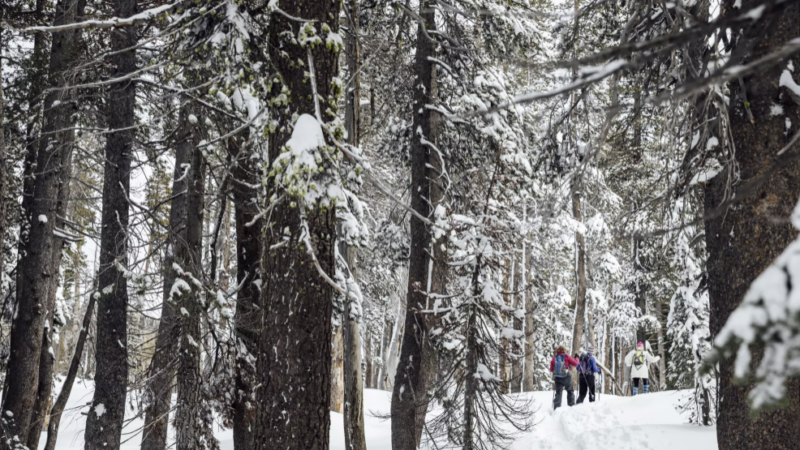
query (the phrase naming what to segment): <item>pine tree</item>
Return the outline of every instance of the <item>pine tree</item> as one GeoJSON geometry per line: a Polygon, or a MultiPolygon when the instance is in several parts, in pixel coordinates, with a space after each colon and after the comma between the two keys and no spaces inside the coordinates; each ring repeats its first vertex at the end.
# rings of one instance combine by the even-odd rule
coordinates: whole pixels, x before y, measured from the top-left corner
{"type": "MultiPolygon", "coordinates": [[[[51,278],[57,278],[58,267],[53,267],[56,253],[61,253],[61,240],[55,236],[59,193],[69,179],[74,133],[72,127],[74,107],[69,89],[50,90],[44,101],[45,109],[42,131],[43,138],[38,142],[37,167],[30,208],[32,222],[18,270],[17,312],[11,332],[10,354],[2,409],[6,423],[0,430],[0,445],[7,449],[17,445],[26,445],[39,384],[39,370],[43,341],[50,338],[45,335],[46,322],[54,307],[55,295],[48,290],[52,285],[51,278]]],[[[65,76],[75,55],[75,31],[63,31],[54,34],[50,54],[49,78],[52,87],[65,88],[68,84],[65,76]]],[[[58,2],[54,23],[58,25],[69,24],[81,15],[74,0],[58,2]]]]}
{"type": "MultiPolygon", "coordinates": [[[[97,319],[95,390],[91,409],[87,418],[85,445],[86,450],[118,449],[121,442],[122,427],[125,416],[128,373],[128,280],[131,276],[128,265],[129,218],[131,163],[133,157],[135,136],[134,132],[136,96],[135,84],[127,79],[110,85],[106,102],[106,117],[108,128],[113,131],[106,136],[100,255],[98,271],[99,305],[97,319]]],[[[125,27],[111,35],[112,50],[116,52],[112,57],[111,79],[124,77],[136,71],[136,52],[132,48],[138,43],[136,27],[125,27]]],[[[130,17],[137,12],[138,0],[115,0],[114,12],[117,17],[130,17]]]]}
{"type": "Polygon", "coordinates": [[[334,283],[330,277],[334,274],[335,207],[348,198],[328,197],[327,185],[338,179],[337,164],[343,157],[331,141],[342,137],[327,123],[336,117],[336,100],[342,86],[334,79],[338,73],[338,56],[343,44],[338,29],[339,4],[335,2],[312,2],[298,0],[281,5],[281,12],[270,11],[269,54],[277,72],[269,90],[270,101],[275,107],[274,119],[269,128],[269,178],[266,197],[271,211],[265,226],[265,239],[262,256],[262,313],[258,357],[257,425],[256,448],[327,449],[329,445],[331,370],[331,320],[334,283]],[[316,22],[298,22],[288,17],[302,17],[316,22]],[[286,268],[292,268],[292,277],[285,277],[286,268]]]}
{"type": "MultiPolygon", "coordinates": [[[[709,297],[711,308],[711,334],[716,336],[744,297],[750,284],[796,236],[797,232],[789,223],[773,221],[772,217],[790,217],[800,189],[797,182],[798,162],[786,162],[778,153],[786,144],[786,117],[794,123],[800,123],[798,107],[778,83],[765,83],[760,80],[780,80],[786,65],[772,67],[757,76],[743,76],[740,83],[730,83],[731,101],[730,124],[731,144],[717,147],[717,152],[735,152],[735,158],[723,164],[723,168],[736,163],[738,177],[718,176],[708,180],[705,193],[705,220],[709,297]],[[771,107],[777,100],[782,107],[783,115],[771,115],[771,107]],[[731,184],[737,185],[735,197],[731,197],[731,184]],[[736,208],[727,208],[730,200],[736,200],[736,208]],[[749,114],[757,121],[751,124],[749,114]]],[[[787,403],[783,409],[762,413],[755,421],[749,417],[748,394],[751,386],[734,384],[734,362],[724,359],[719,365],[719,415],[717,426],[720,449],[791,448],[800,440],[799,431],[793,424],[800,420],[800,383],[795,380],[789,382],[786,393],[787,403]]],[[[735,49],[743,49],[741,63],[751,62],[781,47],[788,36],[800,36],[800,5],[790,5],[773,22],[763,21],[736,29],[735,49]]],[[[753,365],[765,357],[763,347],[756,345],[752,350],[753,365]]],[[[725,2],[726,10],[731,14],[738,14],[732,2],[725,2]]],[[[796,68],[799,61],[794,57],[791,61],[796,68]]],[[[728,161],[722,153],[717,159],[728,161]]]]}

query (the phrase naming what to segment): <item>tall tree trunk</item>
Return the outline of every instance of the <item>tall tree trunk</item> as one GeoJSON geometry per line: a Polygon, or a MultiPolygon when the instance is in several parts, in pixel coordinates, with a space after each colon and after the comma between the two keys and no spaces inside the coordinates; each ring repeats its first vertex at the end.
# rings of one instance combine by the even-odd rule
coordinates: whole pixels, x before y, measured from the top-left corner
{"type": "Polygon", "coordinates": [[[382,380],[385,369],[385,361],[384,354],[389,336],[391,324],[384,320],[383,319],[381,330],[381,339],[379,348],[376,355],[379,362],[375,375],[375,389],[382,389],[383,382],[382,380]]]}
{"type": "MultiPolygon", "coordinates": [[[[649,284],[641,278],[645,268],[641,260],[641,249],[643,246],[643,239],[637,236],[633,240],[633,261],[634,271],[639,273],[634,282],[634,289],[635,297],[634,302],[636,307],[639,311],[641,316],[647,315],[647,297],[649,290],[649,284]]],[[[636,337],[637,343],[647,341],[647,331],[641,323],[637,328],[636,333],[636,337]]]]}
{"type": "MultiPolygon", "coordinates": [[[[348,296],[343,319],[344,333],[344,386],[345,390],[344,415],[345,449],[350,450],[366,450],[364,423],[363,390],[361,366],[361,344],[360,331],[361,305],[353,305],[354,300],[348,296]]],[[[356,250],[344,244],[342,249],[354,282],[358,282],[357,273],[357,263],[356,250]]]]}
{"type": "Polygon", "coordinates": [[[358,0],[348,0],[347,3],[346,15],[348,27],[345,42],[346,61],[352,85],[347,86],[346,98],[345,123],[345,128],[347,132],[347,140],[350,145],[358,146],[360,142],[360,124],[361,120],[360,107],[360,95],[361,91],[360,80],[360,47],[358,39],[359,29],[358,17],[359,11],[358,0]]]}
{"type": "MultiPolygon", "coordinates": [[[[135,136],[135,85],[129,80],[110,85],[108,93],[106,114],[109,129],[114,130],[106,137],[102,213],[102,223],[98,285],[100,293],[97,323],[95,389],[92,407],[87,418],[85,445],[86,450],[114,450],[119,448],[125,411],[128,376],[127,332],[128,284],[128,242],[130,176],[135,136]]],[[[136,26],[113,29],[111,37],[111,49],[116,52],[111,57],[111,78],[126,76],[136,70],[135,50],[124,50],[135,46],[137,42],[136,26]]],[[[138,0],[114,0],[114,12],[116,17],[129,17],[136,13],[138,0]]]]}
{"type": "Polygon", "coordinates": [[[222,239],[220,246],[222,253],[222,263],[219,276],[219,287],[223,292],[227,292],[229,288],[231,251],[230,243],[231,221],[231,205],[225,210],[225,216],[223,220],[222,239]]]}
{"type": "Polygon", "coordinates": [[[187,170],[193,146],[188,130],[183,129],[176,150],[170,206],[169,227],[167,231],[167,247],[164,258],[164,271],[161,313],[156,338],[154,353],[148,369],[149,380],[146,389],[145,425],[141,446],[142,450],[165,450],[169,415],[175,374],[175,357],[180,335],[179,330],[176,304],[178,291],[173,296],[173,289],[176,279],[176,273],[173,266],[178,252],[188,252],[184,247],[186,243],[187,180],[188,176],[187,170]]]}
{"type": "MultiPolygon", "coordinates": [[[[2,410],[4,418],[13,417],[9,424],[0,431],[0,449],[8,446],[13,436],[19,437],[21,445],[25,445],[30,427],[39,381],[39,367],[44,331],[48,316],[48,301],[52,284],[49,279],[58,276],[58,271],[52,272],[53,253],[61,251],[61,243],[54,233],[57,222],[58,195],[62,185],[62,172],[69,169],[75,132],[71,131],[74,105],[70,100],[70,89],[55,89],[46,96],[43,132],[37,155],[37,170],[30,205],[31,217],[36,218],[29,231],[23,255],[18,265],[17,313],[10,334],[10,350],[2,410]]],[[[51,86],[63,87],[68,84],[66,71],[73,60],[76,44],[75,31],[64,31],[53,34],[49,69],[51,86]]],[[[55,26],[74,22],[78,10],[79,0],[63,0],[57,4],[55,26]]]]}
{"type": "Polygon", "coordinates": [[[377,348],[373,356],[374,358],[373,378],[372,385],[374,389],[380,389],[380,377],[384,366],[384,362],[382,358],[387,325],[385,321],[381,321],[382,325],[377,344],[378,344],[377,348]]]}
{"type": "MultiPolygon", "coordinates": [[[[429,294],[445,295],[446,268],[441,243],[436,241],[427,225],[413,215],[410,220],[411,239],[406,310],[403,340],[393,390],[391,406],[392,449],[397,450],[414,450],[419,445],[429,401],[428,392],[434,380],[437,366],[435,350],[429,340],[431,327],[435,325],[435,319],[421,311],[431,306],[429,294]]],[[[444,163],[439,156],[426,142],[437,142],[437,125],[438,115],[425,105],[437,103],[437,84],[436,67],[431,60],[435,55],[435,43],[426,36],[423,27],[430,33],[436,29],[435,14],[430,0],[422,0],[420,4],[420,16],[422,20],[418,28],[415,62],[416,80],[414,94],[414,105],[413,138],[410,149],[411,159],[411,193],[410,206],[423,217],[432,219],[444,196],[444,188],[432,180],[442,180],[441,175],[444,163]]]]}
{"type": "MultiPolygon", "coordinates": [[[[56,356],[52,345],[54,333],[56,306],[56,301],[59,279],[57,275],[48,280],[46,307],[48,312],[48,317],[43,334],[41,352],[39,363],[39,376],[36,401],[34,405],[31,424],[28,433],[27,446],[31,448],[37,448],[43,427],[45,426],[51,404],[56,356]]],[[[56,229],[64,230],[64,222],[63,218],[66,214],[70,195],[71,163],[65,161],[64,168],[60,174],[60,187],[58,195],[56,210],[56,229]]],[[[64,240],[56,236],[56,250],[52,254],[47,271],[58,275],[62,259],[64,240]]]]}
{"type": "MultiPolygon", "coordinates": [[[[7,223],[6,212],[7,208],[6,201],[6,194],[8,190],[8,171],[6,161],[6,150],[4,134],[4,100],[2,84],[2,62],[0,62],[0,252],[5,253],[5,238],[7,223]]],[[[4,258],[0,258],[0,285],[2,285],[5,277],[4,264],[4,258]]],[[[2,38],[2,26],[0,26],[0,48],[4,48],[2,38]]],[[[4,19],[4,12],[0,10],[0,24],[4,19]]],[[[0,294],[5,295],[5,293],[0,294]]]]}
{"type": "MultiPolygon", "coordinates": [[[[707,183],[705,195],[708,283],[711,308],[711,332],[714,337],[727,321],[732,311],[739,305],[753,280],[798,236],[788,219],[798,201],[800,190],[800,162],[792,159],[785,160],[777,153],[791,138],[792,133],[785,134],[785,122],[800,123],[800,108],[777,83],[786,65],[781,63],[764,72],[745,77],[742,83],[730,82],[731,98],[730,130],[735,148],[735,168],[726,168],[707,183]],[[730,191],[725,174],[736,171],[740,180],[764,180],[755,190],[722,214],[712,214],[728,197],[730,191]],[[747,90],[746,95],[755,123],[751,123],[745,111],[743,87],[747,90]],[[784,115],[771,115],[771,107],[777,102],[783,106],[784,115]]],[[[719,418],[717,424],[717,436],[720,450],[779,449],[797,449],[800,441],[800,380],[794,379],[787,382],[786,405],[779,409],[762,413],[756,418],[751,417],[747,397],[753,383],[734,383],[734,367],[732,359],[719,363],[719,418]]],[[[800,4],[794,3],[773,20],[762,20],[747,28],[735,43],[748,51],[737,64],[750,63],[781,48],[788,39],[800,36],[800,4]]],[[[757,367],[763,355],[763,349],[754,349],[751,367],[757,367]]],[[[725,2],[724,11],[737,14],[731,0],[725,2]]],[[[796,55],[792,60],[795,67],[800,67],[800,59],[796,55]]]]}
{"type": "Polygon", "coordinates": [[[394,323],[392,320],[384,319],[384,334],[381,352],[379,356],[381,359],[381,366],[378,378],[378,382],[375,388],[382,390],[387,390],[387,386],[388,382],[387,377],[388,364],[391,350],[391,345],[394,334],[394,323]]]}
{"type": "Polygon", "coordinates": [[[187,177],[186,212],[186,245],[178,248],[176,255],[176,283],[181,280],[180,285],[172,289],[182,291],[177,297],[176,305],[180,312],[177,316],[180,333],[178,353],[177,382],[177,407],[175,417],[176,450],[195,450],[204,448],[214,439],[211,428],[211,417],[202,396],[203,377],[201,371],[201,346],[203,341],[201,333],[201,317],[204,313],[201,299],[202,285],[198,285],[199,280],[203,280],[202,260],[203,254],[203,229],[205,204],[204,200],[206,163],[202,148],[197,147],[204,136],[203,121],[194,104],[182,110],[184,116],[181,120],[186,131],[186,138],[191,143],[189,161],[189,173],[187,177]]]}
{"type": "MultiPolygon", "coordinates": [[[[73,254],[73,264],[78,267],[75,271],[72,296],[73,300],[72,309],[72,317],[68,326],[69,332],[67,333],[62,331],[59,335],[59,356],[57,360],[56,372],[61,373],[64,369],[64,364],[69,362],[67,360],[68,352],[74,349],[78,338],[81,324],[81,313],[82,309],[81,304],[81,270],[79,269],[80,263],[79,264],[80,257],[78,251],[73,254]]],[[[83,248],[79,243],[78,248],[83,248]]]]}
{"type": "MultiPolygon", "coordinates": [[[[614,359],[613,350],[614,350],[613,345],[614,339],[610,332],[610,325],[606,319],[605,328],[605,355],[604,364],[607,369],[614,371],[615,369],[613,362],[613,357],[614,359]]],[[[604,393],[610,393],[612,380],[608,376],[604,376],[604,393]]]]}
{"type": "Polygon", "coordinates": [[[659,303],[657,306],[657,310],[659,323],[657,331],[657,347],[660,358],[659,365],[659,390],[666,389],[666,355],[664,343],[663,326],[662,327],[663,317],[662,305],[659,303]]]}
{"type": "Polygon", "coordinates": [[[623,385],[622,387],[624,390],[623,396],[630,396],[632,393],[631,370],[625,365],[624,361],[626,354],[628,350],[627,349],[624,341],[620,339],[619,362],[618,360],[619,373],[618,377],[620,377],[623,381],[623,385]]]}
{"type": "MultiPolygon", "coordinates": [[[[363,389],[362,372],[360,322],[362,315],[362,305],[352,305],[353,299],[348,296],[345,300],[345,312],[343,316],[344,336],[344,418],[345,448],[349,450],[366,450],[364,422],[363,389]]],[[[345,125],[348,136],[347,140],[349,144],[357,147],[360,143],[360,47],[358,38],[359,32],[359,7],[358,0],[348,0],[346,14],[348,27],[345,42],[346,61],[352,85],[348,88],[346,96],[345,125]]],[[[343,245],[339,248],[347,262],[353,282],[358,282],[357,265],[357,249],[348,246],[344,240],[340,240],[343,245]]]]}
{"type": "MultiPolygon", "coordinates": [[[[502,347],[502,351],[498,357],[499,371],[498,375],[501,380],[499,389],[500,393],[505,394],[509,393],[509,376],[510,362],[508,356],[510,352],[508,339],[501,337],[502,347]]],[[[507,293],[513,289],[510,275],[513,274],[514,266],[513,261],[507,261],[504,263],[509,264],[503,274],[503,288],[507,293]]],[[[509,308],[512,306],[511,294],[504,294],[503,299],[506,307],[509,308]]],[[[509,319],[507,314],[503,314],[503,327],[509,326],[509,319]]]]}
{"type": "MultiPolygon", "coordinates": [[[[478,392],[478,382],[475,376],[478,372],[480,338],[477,325],[478,305],[474,299],[470,304],[468,312],[466,357],[466,372],[464,392],[464,415],[463,450],[471,450],[475,449],[474,440],[474,431],[478,417],[476,404],[478,392]]],[[[476,298],[480,293],[480,286],[479,282],[481,257],[478,256],[472,279],[472,295],[476,298]]]]}
{"type": "MultiPolygon", "coordinates": [[[[22,176],[23,188],[21,205],[22,209],[21,213],[22,219],[18,249],[18,254],[23,255],[33,221],[30,210],[33,199],[35,180],[35,172],[39,146],[38,135],[42,120],[42,99],[47,80],[46,76],[47,64],[49,59],[46,47],[47,43],[47,36],[43,33],[35,33],[34,42],[30,63],[30,70],[27,75],[29,80],[28,93],[28,121],[26,125],[26,142],[22,176]]],[[[41,22],[44,17],[44,10],[45,0],[36,0],[36,11],[37,19],[41,22]]],[[[21,281],[21,273],[18,272],[17,281],[19,290],[21,281]]]]}
{"type": "Polygon", "coordinates": [[[332,358],[331,381],[331,391],[330,410],[339,413],[343,413],[343,408],[345,399],[344,394],[344,345],[343,341],[344,323],[344,318],[342,318],[342,323],[338,326],[334,327],[332,342],[332,358]]]}
{"type": "Polygon", "coordinates": [[[711,403],[709,392],[710,391],[703,386],[701,389],[702,401],[701,413],[702,421],[703,426],[711,426],[711,403]]]}
{"type": "Polygon", "coordinates": [[[373,376],[373,360],[374,362],[373,353],[373,349],[374,347],[372,338],[373,332],[367,331],[366,343],[365,348],[365,356],[366,360],[365,365],[366,370],[365,375],[366,388],[375,388],[372,384],[373,376]]]}
{"type": "Polygon", "coordinates": [[[95,293],[90,297],[79,334],[76,339],[75,348],[66,377],[58,396],[50,412],[50,419],[47,430],[47,438],[45,446],[45,450],[55,450],[57,440],[61,417],[67,403],[79,369],[84,347],[86,342],[90,327],[94,306],[99,293],[95,293]]]}
{"type": "MultiPolygon", "coordinates": [[[[262,253],[263,301],[258,367],[259,377],[256,449],[327,450],[330,444],[331,322],[333,288],[326,278],[335,273],[334,249],[336,234],[334,208],[325,208],[318,200],[306,205],[304,198],[283,190],[272,177],[268,182],[267,199],[273,198],[270,222],[266,224],[264,248],[262,253]]],[[[323,121],[322,113],[336,110],[333,80],[338,73],[338,47],[334,45],[301,46],[295,38],[302,28],[314,27],[324,39],[326,31],[337,32],[340,3],[304,0],[281,3],[285,15],[273,11],[270,22],[269,54],[283,84],[275,89],[288,88],[286,107],[276,114],[276,131],[270,135],[269,158],[271,169],[288,141],[297,116],[315,114],[317,122],[323,121]],[[300,23],[287,15],[312,20],[317,23],[300,23]]]]}
{"type": "MultiPolygon", "coordinates": [[[[576,230],[576,243],[577,247],[576,264],[577,291],[573,329],[571,352],[573,355],[579,353],[584,329],[584,321],[586,313],[586,279],[585,256],[585,239],[582,232],[576,230]]],[[[572,197],[573,217],[578,222],[582,222],[581,201],[581,186],[577,185],[577,182],[573,182],[572,191],[572,197]]],[[[577,372],[573,368],[573,383],[576,387],[578,382],[577,372]]]]}
{"type": "MultiPolygon", "coordinates": [[[[41,127],[42,117],[42,94],[45,88],[48,57],[46,36],[42,33],[35,33],[34,38],[34,43],[27,74],[28,82],[28,121],[26,125],[26,143],[23,165],[22,177],[23,187],[20,217],[21,215],[19,238],[17,245],[18,267],[21,267],[23,258],[27,254],[26,247],[30,233],[32,221],[31,216],[31,206],[33,201],[35,178],[34,170],[36,165],[39,145],[38,136],[41,127]]],[[[44,10],[45,0],[36,0],[35,19],[38,25],[46,25],[43,21],[45,17],[44,10]]],[[[23,284],[22,271],[17,269],[15,280],[16,299],[20,298],[20,290],[23,284]]],[[[3,398],[0,402],[2,404],[9,390],[10,377],[6,376],[4,381],[3,398]]],[[[12,321],[12,334],[14,325],[17,321],[12,321]]]]}
{"type": "MultiPolygon", "coordinates": [[[[523,392],[533,392],[536,388],[535,374],[536,364],[536,357],[535,359],[536,349],[534,336],[535,328],[534,314],[535,312],[535,297],[532,292],[526,292],[525,297],[525,325],[525,354],[523,388],[523,392]]],[[[527,270],[530,266],[531,256],[526,254],[527,258],[523,263],[528,273],[526,278],[527,286],[533,287],[533,270],[527,270]]]]}
{"type": "Polygon", "coordinates": [[[400,338],[403,334],[402,326],[402,305],[398,300],[398,309],[394,319],[392,335],[390,342],[386,367],[386,388],[391,390],[393,385],[393,381],[395,378],[399,352],[400,348],[400,338]]]}
{"type": "MultiPolygon", "coordinates": [[[[511,362],[511,383],[510,392],[515,393],[522,392],[522,372],[523,368],[522,361],[524,357],[523,350],[516,339],[513,345],[513,354],[515,355],[511,362]]],[[[516,310],[524,309],[524,296],[518,293],[521,285],[524,285],[524,269],[522,269],[519,276],[515,276],[512,289],[515,293],[513,296],[514,300],[513,305],[515,312],[513,316],[513,328],[518,331],[523,332],[523,323],[521,318],[516,315],[516,310]]],[[[523,267],[524,263],[514,265],[517,267],[523,267]]],[[[517,269],[515,267],[515,274],[517,269]]]]}
{"type": "Polygon", "coordinates": [[[237,285],[241,286],[237,298],[234,322],[237,338],[247,353],[237,354],[236,369],[236,387],[239,394],[234,403],[234,446],[236,450],[252,450],[255,445],[254,400],[251,396],[255,385],[255,367],[252,362],[257,354],[260,300],[260,284],[261,279],[260,260],[262,253],[262,233],[264,222],[259,213],[255,187],[260,182],[259,166],[250,147],[243,137],[229,139],[228,150],[232,157],[232,192],[234,200],[236,232],[237,267],[237,285]]]}
{"type": "MultiPolygon", "coordinates": [[[[599,350],[596,342],[595,325],[595,319],[594,315],[595,307],[595,303],[593,299],[587,299],[587,319],[586,324],[587,328],[586,332],[589,343],[596,351],[599,350]]],[[[591,257],[588,256],[586,250],[584,249],[585,260],[586,264],[585,268],[585,272],[587,291],[592,282],[592,274],[593,266],[591,257]]]]}

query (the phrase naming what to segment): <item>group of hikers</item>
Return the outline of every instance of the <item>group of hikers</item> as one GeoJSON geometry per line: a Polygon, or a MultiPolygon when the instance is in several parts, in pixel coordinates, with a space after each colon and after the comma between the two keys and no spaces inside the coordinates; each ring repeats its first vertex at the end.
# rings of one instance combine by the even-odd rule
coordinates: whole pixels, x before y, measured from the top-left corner
{"type": "MultiPolygon", "coordinates": [[[[567,403],[571,408],[575,403],[571,368],[577,368],[579,388],[578,404],[583,403],[588,392],[589,402],[595,402],[595,374],[601,372],[593,355],[594,350],[593,346],[589,345],[586,352],[581,355],[570,356],[563,344],[556,349],[556,353],[551,360],[550,369],[554,376],[555,382],[554,409],[561,406],[563,390],[567,390],[567,403]]],[[[636,396],[639,392],[640,379],[643,386],[643,393],[649,393],[649,365],[660,361],[660,357],[654,356],[649,349],[645,350],[644,344],[639,342],[636,349],[629,352],[624,361],[626,366],[631,369],[632,392],[636,396]]]]}

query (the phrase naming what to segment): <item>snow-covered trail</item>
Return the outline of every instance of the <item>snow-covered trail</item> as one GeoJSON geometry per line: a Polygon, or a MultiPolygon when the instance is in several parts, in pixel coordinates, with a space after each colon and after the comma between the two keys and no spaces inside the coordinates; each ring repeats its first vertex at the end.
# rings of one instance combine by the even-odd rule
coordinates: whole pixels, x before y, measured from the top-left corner
{"type": "MultiPolygon", "coordinates": [[[[552,392],[522,393],[533,401],[534,429],[520,436],[513,444],[511,450],[717,450],[716,429],[688,425],[674,407],[682,394],[676,391],[628,397],[600,396],[598,402],[567,407],[565,394],[564,406],[552,412],[552,392]]],[[[56,450],[82,449],[86,413],[92,396],[93,382],[80,380],[74,386],[62,424],[56,450]]],[[[389,414],[391,393],[369,389],[364,391],[365,409],[365,430],[368,450],[391,450],[391,422],[377,417],[389,414]]],[[[140,449],[142,419],[138,418],[134,409],[130,408],[126,417],[130,420],[123,433],[123,450],[140,449]]],[[[341,414],[331,412],[331,450],[344,450],[343,419],[341,414]]],[[[221,450],[233,450],[232,430],[217,428],[215,433],[220,442],[221,450]]],[[[42,435],[40,448],[44,447],[46,436],[42,435]]]]}
{"type": "Polygon", "coordinates": [[[567,407],[565,394],[563,406],[554,412],[551,408],[552,392],[544,392],[532,394],[540,408],[537,415],[537,424],[531,432],[517,440],[512,448],[516,450],[550,449],[569,450],[661,450],[675,449],[684,450],[712,450],[717,448],[716,429],[712,427],[705,428],[686,424],[686,420],[673,407],[680,397],[680,392],[672,391],[628,397],[601,395],[597,402],[578,405],[571,408],[567,407]]]}
{"type": "MultiPolygon", "coordinates": [[[[679,390],[628,397],[600,395],[597,402],[578,405],[571,408],[566,406],[566,393],[562,408],[552,412],[552,392],[539,392],[524,394],[533,400],[535,426],[531,431],[520,436],[511,446],[512,450],[717,450],[716,427],[700,427],[687,424],[687,420],[676,411],[675,406],[682,394],[679,390]]],[[[370,412],[384,414],[389,411],[391,393],[367,389],[365,393],[366,427],[368,450],[391,450],[390,437],[390,423],[371,416],[370,412]]],[[[342,416],[334,413],[332,417],[331,450],[344,450],[344,441],[342,431],[342,416]]]]}

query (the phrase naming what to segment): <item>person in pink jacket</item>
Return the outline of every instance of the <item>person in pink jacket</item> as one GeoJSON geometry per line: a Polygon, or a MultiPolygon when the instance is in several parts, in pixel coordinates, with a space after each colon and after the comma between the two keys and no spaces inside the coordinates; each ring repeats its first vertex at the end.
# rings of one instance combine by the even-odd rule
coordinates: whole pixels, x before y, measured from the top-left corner
{"type": "Polygon", "coordinates": [[[560,407],[563,389],[567,389],[567,402],[570,407],[574,405],[574,393],[570,368],[578,367],[579,361],[567,354],[565,346],[559,346],[556,350],[556,355],[551,359],[550,370],[554,374],[555,386],[554,409],[560,407]]]}

